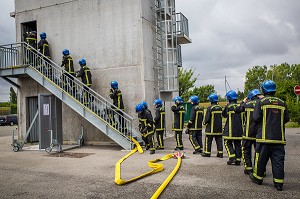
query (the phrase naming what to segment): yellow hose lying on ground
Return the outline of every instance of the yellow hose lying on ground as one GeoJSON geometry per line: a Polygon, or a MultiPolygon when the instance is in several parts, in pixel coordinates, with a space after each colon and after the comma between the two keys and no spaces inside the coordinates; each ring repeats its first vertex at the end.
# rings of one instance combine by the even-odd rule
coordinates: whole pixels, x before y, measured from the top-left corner
{"type": "MultiPolygon", "coordinates": [[[[153,169],[152,170],[129,180],[122,180],[121,177],[121,163],[136,152],[138,151],[141,155],[144,152],[138,142],[134,139],[132,137],[132,141],[136,144],[136,147],[129,153],[123,157],[116,163],[115,178],[115,183],[119,185],[123,185],[134,181],[149,175],[159,172],[163,170],[163,164],[160,164],[156,162],[167,160],[173,157],[173,154],[169,154],[161,158],[152,160],[148,162],[148,166],[153,169]]],[[[175,175],[180,167],[181,163],[181,157],[177,157],[178,160],[176,166],[171,173],[167,178],[157,190],[151,198],[151,199],[155,199],[159,197],[159,196],[169,183],[175,175]]]]}

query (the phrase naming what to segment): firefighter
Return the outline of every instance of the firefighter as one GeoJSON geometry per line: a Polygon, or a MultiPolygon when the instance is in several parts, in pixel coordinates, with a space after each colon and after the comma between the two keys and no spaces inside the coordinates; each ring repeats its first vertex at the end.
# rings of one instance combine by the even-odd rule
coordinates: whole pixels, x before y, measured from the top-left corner
{"type": "Polygon", "coordinates": [[[194,95],[189,98],[189,101],[192,105],[190,117],[190,119],[187,125],[186,134],[189,134],[189,139],[195,151],[194,150],[193,154],[201,154],[203,150],[202,135],[202,126],[204,109],[198,105],[200,101],[198,97],[194,95]]]}
{"type": "Polygon", "coordinates": [[[64,90],[65,90],[72,94],[72,96],[75,96],[77,91],[76,90],[74,80],[75,73],[74,71],[73,60],[68,49],[64,49],[62,52],[63,55],[61,67],[64,67],[64,71],[65,70],[62,75],[62,82],[64,90]],[[69,88],[68,86],[69,83],[69,88]]]}
{"type": "Polygon", "coordinates": [[[26,48],[29,52],[26,53],[27,63],[33,65],[34,67],[36,63],[33,61],[35,60],[34,56],[32,52],[32,48],[36,49],[37,47],[37,32],[35,31],[31,31],[28,33],[27,31],[25,34],[25,41],[29,46],[26,47],[26,48]],[[30,46],[32,47],[29,47],[30,46]]]}
{"type": "Polygon", "coordinates": [[[211,106],[207,108],[203,124],[206,125],[205,134],[206,134],[204,152],[202,155],[204,157],[210,157],[211,155],[211,149],[213,138],[215,138],[215,140],[217,147],[217,157],[222,158],[223,158],[223,152],[222,125],[222,108],[223,107],[218,104],[218,98],[217,94],[213,93],[208,96],[208,100],[211,102],[211,106]]]}
{"type": "Polygon", "coordinates": [[[46,41],[46,37],[47,37],[45,32],[42,32],[40,35],[41,40],[38,43],[38,48],[39,52],[45,56],[50,59],[51,58],[50,55],[49,44],[47,40],[46,41]]]}
{"type": "Polygon", "coordinates": [[[37,47],[37,32],[35,31],[30,31],[30,32],[26,34],[26,38],[25,39],[26,43],[32,47],[32,48],[36,49],[37,47]]]}
{"type": "Polygon", "coordinates": [[[150,154],[154,154],[155,152],[154,140],[153,133],[154,135],[153,124],[153,119],[151,113],[150,114],[140,102],[139,104],[137,104],[135,109],[138,114],[139,122],[139,131],[141,132],[143,140],[144,141],[146,146],[146,150],[150,149],[150,154]]]}
{"type": "Polygon", "coordinates": [[[174,113],[174,117],[173,126],[172,130],[175,131],[175,135],[177,146],[175,149],[176,150],[182,150],[184,149],[182,139],[182,133],[184,125],[184,121],[185,109],[183,105],[182,106],[183,101],[181,97],[179,95],[172,100],[176,103],[171,107],[171,109],[174,113]]]}
{"type": "Polygon", "coordinates": [[[123,113],[124,109],[124,105],[121,91],[118,87],[118,82],[116,81],[111,81],[110,84],[111,87],[109,96],[113,101],[113,105],[115,105],[111,108],[114,110],[112,115],[110,116],[112,119],[113,126],[114,126],[122,132],[126,132],[126,127],[123,113]],[[118,118],[119,124],[117,128],[117,124],[114,119],[114,111],[118,113],[118,118]]]}
{"type": "Polygon", "coordinates": [[[156,108],[155,113],[154,121],[156,137],[157,138],[158,146],[155,148],[159,150],[164,150],[164,144],[163,135],[165,131],[165,107],[164,109],[162,100],[158,99],[155,99],[153,104],[155,107],[156,108]]]}
{"type": "Polygon", "coordinates": [[[92,101],[92,97],[90,97],[89,93],[89,89],[92,85],[92,76],[90,70],[86,65],[86,60],[82,58],[82,59],[78,60],[80,61],[78,62],[81,67],[79,71],[76,72],[76,77],[81,77],[82,81],[84,84],[84,86],[82,94],[82,103],[87,106],[88,104],[89,106],[89,102],[92,101]]]}
{"type": "Polygon", "coordinates": [[[255,106],[253,116],[253,120],[258,123],[258,132],[256,136],[256,150],[255,154],[253,174],[250,174],[250,179],[254,182],[260,185],[262,184],[265,171],[268,160],[271,159],[274,187],[279,191],[283,191],[284,178],[284,174],[285,146],[286,142],[285,135],[285,124],[290,120],[286,103],[282,100],[274,96],[276,91],[276,83],[270,80],[266,80],[261,86],[262,91],[265,97],[258,101],[255,106]]]}
{"type": "Polygon", "coordinates": [[[50,65],[49,64],[50,55],[49,44],[45,37],[47,37],[45,32],[41,32],[43,33],[40,33],[40,40],[37,47],[40,53],[46,57],[39,61],[40,66],[42,66],[42,72],[44,75],[52,80],[53,78],[52,69],[50,65]]]}
{"type": "Polygon", "coordinates": [[[253,121],[253,113],[255,105],[259,99],[259,97],[261,94],[259,90],[258,89],[254,89],[249,92],[247,97],[239,104],[241,105],[237,107],[235,111],[236,113],[240,113],[245,112],[245,122],[243,134],[242,145],[242,156],[244,164],[245,170],[244,168],[244,173],[249,175],[249,174],[253,172],[252,161],[252,147],[256,148],[255,147],[256,142],[255,142],[257,130],[257,125],[258,124],[253,121]]]}
{"type": "Polygon", "coordinates": [[[223,131],[223,135],[224,143],[229,159],[227,162],[228,165],[240,165],[242,153],[241,148],[241,143],[243,131],[242,124],[242,119],[240,114],[239,113],[235,113],[235,110],[238,105],[237,100],[238,97],[236,92],[232,90],[228,92],[227,91],[226,98],[229,102],[225,107],[223,111],[222,112],[222,116],[226,118],[226,122],[223,131]]]}

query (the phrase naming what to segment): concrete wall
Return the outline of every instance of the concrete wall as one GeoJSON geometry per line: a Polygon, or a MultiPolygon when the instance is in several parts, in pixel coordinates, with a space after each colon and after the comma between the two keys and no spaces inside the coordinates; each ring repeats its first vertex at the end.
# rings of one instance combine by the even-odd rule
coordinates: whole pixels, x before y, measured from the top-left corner
{"type": "MultiPolygon", "coordinates": [[[[93,83],[92,88],[101,95],[109,100],[110,81],[115,80],[119,82],[119,86],[123,94],[125,109],[127,113],[135,118],[134,126],[137,130],[138,120],[134,109],[137,103],[143,100],[148,101],[150,110],[154,113],[153,100],[160,96],[157,87],[156,55],[155,24],[155,0],[61,0],[29,0],[23,1],[15,0],[16,12],[16,19],[17,41],[21,41],[21,23],[32,21],[37,21],[37,33],[46,32],[48,41],[50,45],[51,57],[54,62],[60,64],[62,57],[61,51],[66,48],[69,49],[75,64],[75,70],[79,70],[78,59],[85,58],[91,70],[93,78],[93,83]]],[[[63,117],[65,121],[63,124],[64,140],[69,141],[77,139],[80,130],[80,124],[84,124],[85,134],[85,141],[98,142],[106,142],[111,140],[77,114],[63,103],[63,117]]],[[[41,88],[38,86],[20,91],[23,97],[28,96],[31,92],[36,94],[40,92],[41,88]]],[[[30,85],[23,81],[21,90],[30,85]]],[[[20,110],[24,113],[25,107],[20,104],[20,110]]],[[[168,117],[171,117],[171,113],[167,113],[168,117]]],[[[170,111],[170,106],[165,108],[170,111]]],[[[171,92],[169,96],[174,96],[171,92]]]]}

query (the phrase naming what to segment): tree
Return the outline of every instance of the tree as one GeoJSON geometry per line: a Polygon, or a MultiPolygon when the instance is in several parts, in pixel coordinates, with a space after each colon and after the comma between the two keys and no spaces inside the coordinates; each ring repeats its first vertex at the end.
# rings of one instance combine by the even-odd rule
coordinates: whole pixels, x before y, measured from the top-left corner
{"type": "Polygon", "coordinates": [[[180,69],[178,70],[179,88],[179,95],[181,96],[184,101],[188,101],[187,100],[189,96],[189,92],[191,88],[193,88],[198,76],[197,74],[197,77],[193,77],[194,73],[194,69],[180,69]]]}
{"type": "Polygon", "coordinates": [[[212,93],[215,93],[216,92],[213,85],[206,85],[204,86],[196,87],[191,91],[189,92],[189,96],[194,95],[198,96],[200,98],[200,102],[205,102],[207,101],[207,97],[212,93]]]}
{"type": "Polygon", "coordinates": [[[246,73],[246,80],[244,86],[244,93],[246,93],[247,94],[250,90],[255,89],[259,89],[262,83],[266,80],[267,72],[267,66],[263,65],[265,66],[255,66],[251,69],[249,69],[246,73]]]}
{"type": "Polygon", "coordinates": [[[10,102],[13,104],[17,104],[17,95],[13,88],[11,86],[10,89],[10,102]]]}

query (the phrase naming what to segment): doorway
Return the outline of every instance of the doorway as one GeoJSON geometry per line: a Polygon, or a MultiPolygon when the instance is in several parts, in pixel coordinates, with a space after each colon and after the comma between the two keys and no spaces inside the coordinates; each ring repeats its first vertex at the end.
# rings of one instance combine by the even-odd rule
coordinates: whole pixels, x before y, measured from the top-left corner
{"type": "Polygon", "coordinates": [[[30,32],[31,31],[37,31],[37,25],[36,21],[31,21],[29,22],[21,23],[21,41],[24,42],[26,37],[26,33],[30,32]]]}
{"type": "MultiPolygon", "coordinates": [[[[28,129],[38,109],[38,97],[27,97],[27,114],[26,129],[28,129]]],[[[39,125],[39,121],[37,118],[26,141],[31,143],[35,142],[39,142],[39,135],[38,131],[39,125]]]]}

